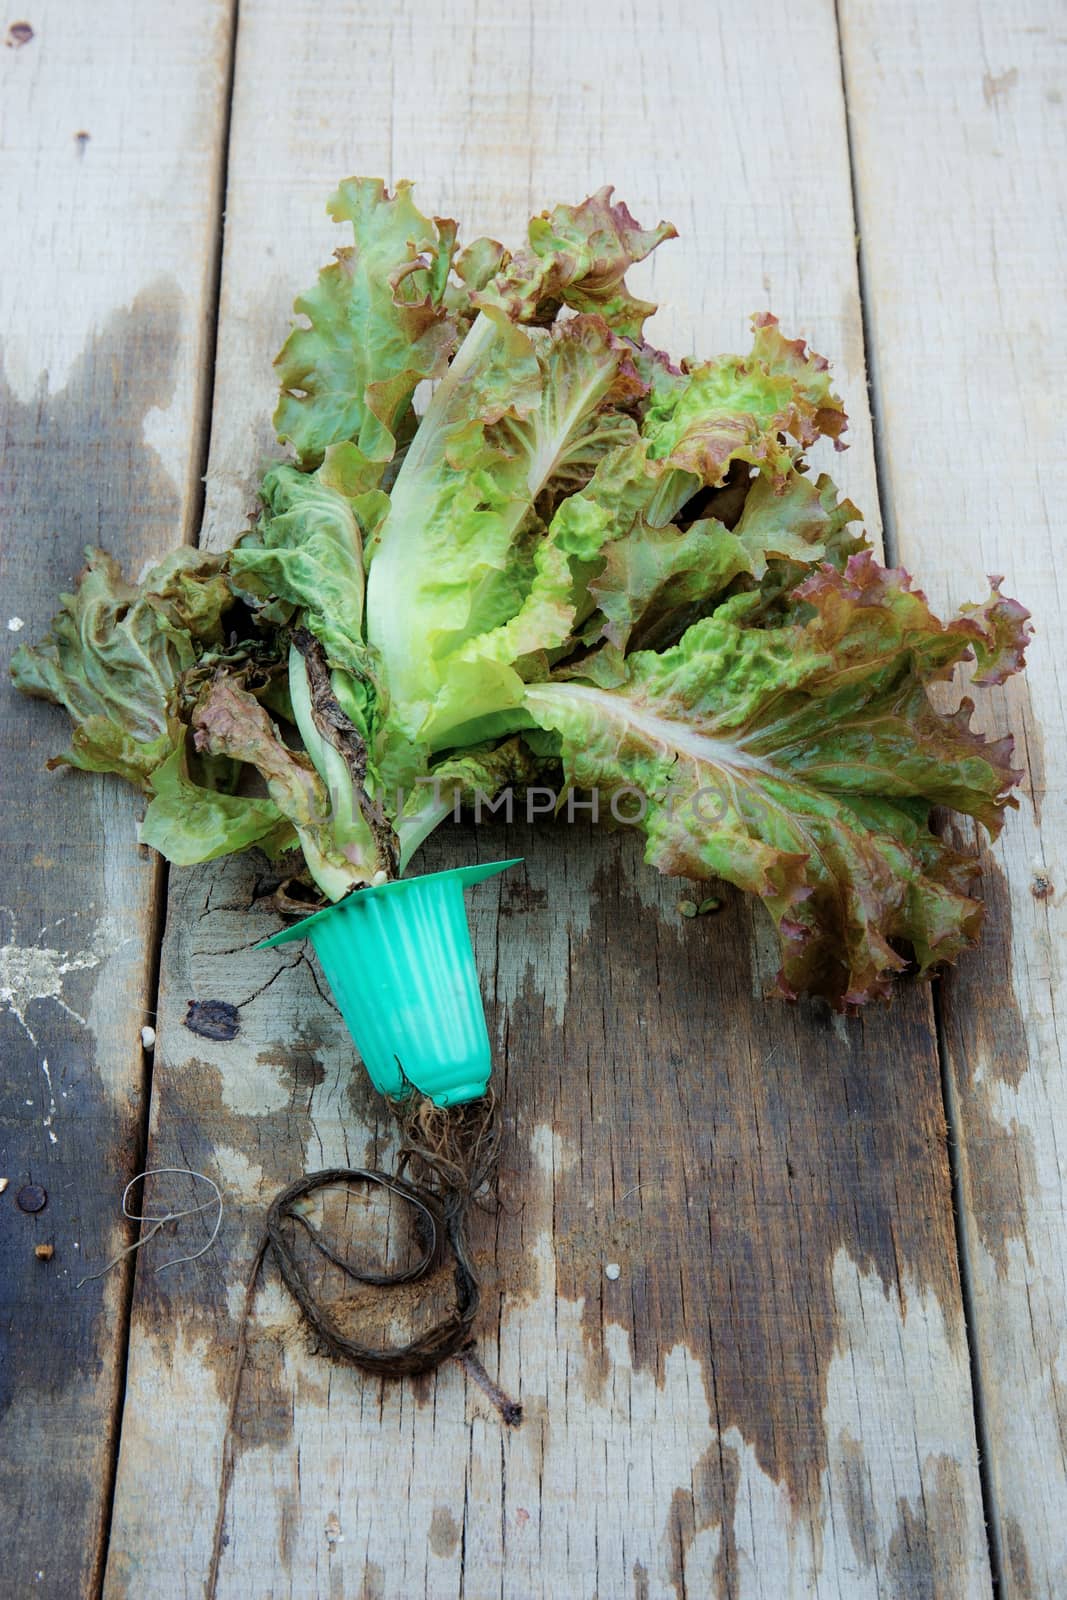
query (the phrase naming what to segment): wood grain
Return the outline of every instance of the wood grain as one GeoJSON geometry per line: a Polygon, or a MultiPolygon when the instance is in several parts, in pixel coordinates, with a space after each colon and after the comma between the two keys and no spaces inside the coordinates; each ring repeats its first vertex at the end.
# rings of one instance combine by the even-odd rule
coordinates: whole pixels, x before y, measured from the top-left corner
{"type": "MultiPolygon", "coordinates": [[[[515,1597],[988,1595],[989,1586],[930,991],[905,988],[892,1011],[847,1026],[763,999],[775,964],[764,925],[731,893],[720,915],[688,923],[676,911],[687,889],[640,868],[634,837],[565,827],[444,833],[427,851],[427,866],[522,852],[526,868],[476,892],[472,915],[508,1117],[500,1210],[479,1220],[476,1244],[489,1286],[479,1345],[490,1372],[526,1406],[524,1426],[510,1433],[455,1363],[422,1383],[385,1385],[314,1357],[272,1272],[258,1293],[238,1418],[218,1596],[515,1597]]],[[[875,506],[837,32],[832,5],[634,8],[597,30],[593,10],[557,3],[497,11],[451,0],[434,11],[257,3],[241,10],[206,536],[220,547],[238,534],[270,436],[271,370],[292,297],[339,240],[321,214],[326,193],[349,170],[418,178],[422,205],[512,239],[529,211],[612,180],[642,221],[670,216],[683,234],[638,284],[668,305],[655,330],[674,350],[737,348],[748,312],[768,305],[837,361],[854,426],[843,477],[860,503],[875,506]],[[301,116],[275,114],[306,83],[301,116]]],[[[174,875],[163,967],[161,1042],[153,1086],[152,1161],[217,1172],[228,1193],[223,1234],[212,1255],[156,1278],[140,1263],[107,1596],[198,1595],[209,1560],[243,1286],[268,1198],[302,1168],[388,1159],[388,1136],[335,1013],[300,950],[254,955],[249,945],[270,926],[251,861],[216,872],[174,875]],[[181,1025],[189,997],[239,1003],[242,1033],[226,1045],[193,1038],[181,1025]]]]}
{"type": "Polygon", "coordinates": [[[1022,807],[984,860],[983,893],[991,908],[984,946],[943,983],[942,1004],[960,1166],[964,1229],[1003,1595],[1021,1600],[1067,1592],[1067,1404],[1062,1385],[1067,1315],[1062,1129],[1067,1115],[1062,1018],[1067,1007],[1067,869],[1063,849],[1067,804],[1063,671],[1067,642],[1062,565],[1067,489],[1058,400],[1067,371],[1063,316],[1067,240],[1062,157],[1067,39],[1052,10],[1041,3],[887,7],[844,0],[842,20],[868,297],[877,358],[873,371],[885,466],[886,512],[901,560],[918,567],[935,602],[976,597],[981,573],[997,571],[1034,612],[1037,631],[1026,678],[994,696],[985,724],[1016,732],[1018,764],[1025,768],[1022,807]]]}
{"type": "Polygon", "coordinates": [[[84,545],[101,542],[131,569],[190,534],[198,496],[229,36],[229,7],[221,0],[194,0],[169,14],[117,0],[75,10],[53,0],[34,0],[26,23],[0,44],[0,501],[3,664],[0,727],[5,752],[0,929],[0,1173],[8,1182],[0,1204],[3,1456],[0,1532],[4,1594],[62,1599],[97,1592],[115,1454],[130,1276],[126,1269],[78,1289],[83,1274],[102,1266],[129,1237],[119,1206],[123,1185],[136,1169],[146,1074],[139,1033],[151,995],[160,872],[135,843],[136,798],[114,779],[45,772],[44,761],[69,743],[65,716],[14,694],[5,668],[17,643],[39,638],[81,565],[84,545]],[[45,1209],[28,1216],[15,1196],[30,1181],[48,1193],[45,1209]],[[34,1258],[39,1242],[55,1246],[50,1261],[34,1258]]]}

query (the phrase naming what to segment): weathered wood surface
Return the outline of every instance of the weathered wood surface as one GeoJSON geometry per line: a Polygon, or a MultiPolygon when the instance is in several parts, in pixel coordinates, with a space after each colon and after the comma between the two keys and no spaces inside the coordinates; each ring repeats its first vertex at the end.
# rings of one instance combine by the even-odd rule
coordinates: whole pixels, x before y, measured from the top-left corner
{"type": "MultiPolygon", "coordinates": [[[[508,1119],[499,1214],[480,1219],[476,1241],[489,1287],[480,1327],[484,1361],[527,1410],[523,1427],[510,1433],[454,1363],[424,1382],[386,1386],[313,1356],[271,1269],[255,1303],[218,1578],[220,1596],[746,1596],[987,1595],[990,1590],[930,991],[906,988],[893,1010],[846,1026],[762,999],[774,963],[748,905],[729,894],[720,916],[684,923],[675,910],[685,888],[638,869],[635,839],[565,828],[441,837],[429,853],[432,864],[524,852],[526,869],[476,892],[474,919],[508,1119]]],[[[641,219],[671,216],[683,233],[642,280],[668,307],[656,330],[674,349],[737,347],[749,311],[767,305],[836,358],[855,428],[843,475],[855,498],[875,509],[838,42],[833,7],[668,5],[599,27],[562,2],[483,13],[468,4],[324,7],[260,0],[241,9],[206,533],[219,546],[238,533],[270,435],[271,357],[288,328],[287,305],[339,240],[321,214],[325,194],[349,170],[419,178],[422,204],[512,239],[531,210],[613,180],[641,219]]],[[[151,1161],[215,1172],[227,1188],[227,1216],[215,1251],[158,1278],[139,1262],[107,1596],[199,1596],[209,1564],[242,1288],[268,1198],[302,1168],[388,1158],[388,1138],[336,1017],[299,950],[265,956],[247,948],[272,922],[254,907],[255,865],[174,877],[163,963],[161,1038],[153,1085],[151,1161]],[[239,1002],[243,1031],[228,1045],[196,1039],[181,1026],[190,996],[239,1002]]]]}
{"type": "Polygon", "coordinates": [[[70,1597],[95,1591],[108,1515],[131,1283],[128,1267],[78,1290],[78,1279],[105,1263],[129,1236],[118,1206],[124,1182],[136,1171],[144,1102],[144,1065],[139,1031],[152,998],[159,871],[135,846],[136,797],[116,780],[47,773],[44,759],[67,746],[66,717],[14,694],[5,668],[17,643],[41,636],[88,543],[103,543],[134,571],[196,528],[216,247],[230,21],[227,0],[195,0],[166,10],[115,0],[75,9],[56,0],[34,0],[26,12],[7,10],[0,42],[0,501],[3,665],[0,710],[5,782],[0,939],[0,1173],[8,1182],[0,1204],[2,1487],[0,1497],[1,1588],[5,1595],[70,1597]],[[47,1206],[34,1217],[19,1209],[15,1196],[28,1181],[47,1190],[47,1206]],[[51,1262],[34,1258],[38,1242],[55,1245],[51,1262]]]}
{"type": "Polygon", "coordinates": [[[944,1036],[958,1141],[965,1244],[984,1409],[993,1516],[1006,1598],[1067,1594],[1067,1400],[1063,1388],[1067,1316],[1063,1130],[1067,1107],[1063,1018],[1067,1008],[1064,833],[1067,822],[1067,745],[1062,689],[1067,648],[1062,570],[1067,494],[1059,398],[1067,372],[1063,314],[1067,249],[1062,153],[1067,46],[1062,17],[1041,3],[882,6],[847,0],[841,12],[869,313],[876,355],[872,372],[883,443],[887,516],[901,560],[918,569],[935,602],[974,597],[979,572],[1006,573],[1006,589],[1032,606],[1038,631],[1026,677],[998,696],[988,726],[1016,731],[1018,764],[1026,770],[1022,806],[985,862],[983,893],[991,909],[984,945],[942,984],[944,1036]]]}

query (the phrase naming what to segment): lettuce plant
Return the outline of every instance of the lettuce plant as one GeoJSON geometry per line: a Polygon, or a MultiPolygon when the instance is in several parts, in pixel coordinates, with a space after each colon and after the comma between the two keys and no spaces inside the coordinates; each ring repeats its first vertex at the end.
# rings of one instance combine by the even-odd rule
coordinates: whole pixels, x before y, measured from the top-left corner
{"type": "Polygon", "coordinates": [[[643,337],[651,307],[627,290],[625,272],[675,232],[669,224],[643,231],[608,189],[533,219],[519,251],[482,238],[458,251],[455,224],[421,215],[407,186],[353,178],[329,202],[353,237],[295,306],[300,317],[278,357],[277,435],[292,453],[264,476],[259,517],[224,558],[181,550],[131,587],[99,550],[40,646],[18,650],[12,669],[19,688],[64,704],[75,726],[67,763],[121,774],[147,792],[142,838],[181,865],[257,846],[275,857],[299,848],[308,874],[330,900],[404,870],[421,841],[462,799],[525,783],[551,765],[603,804],[627,794],[650,864],[691,879],[721,878],[763,899],[781,936],[783,993],[813,992],[845,1010],[882,995],[909,961],[925,972],[975,940],[982,910],[969,891],[974,864],[932,826],[933,808],[948,807],[998,831],[1014,785],[1010,739],[988,741],[971,729],[972,700],[948,710],[942,682],[973,661],[972,686],[996,685],[1023,664],[1028,612],[998,592],[942,622],[905,573],[877,563],[851,504],[805,458],[820,437],[842,449],[846,418],[824,360],[759,315],[747,354],[674,364],[643,337]]]}

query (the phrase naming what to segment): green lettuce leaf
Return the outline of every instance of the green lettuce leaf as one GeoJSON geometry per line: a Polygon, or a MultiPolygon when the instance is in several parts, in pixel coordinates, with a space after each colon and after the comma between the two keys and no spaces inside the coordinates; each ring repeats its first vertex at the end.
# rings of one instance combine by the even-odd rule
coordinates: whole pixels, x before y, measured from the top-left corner
{"type": "Polygon", "coordinates": [[[16,686],[25,693],[63,705],[74,723],[71,750],[48,763],[115,773],[142,787],[173,750],[181,729],[175,719],[175,696],[179,678],[199,660],[200,644],[215,644],[221,637],[221,616],[232,600],[219,557],[189,549],[179,550],[148,571],[140,585],[127,584],[117,563],[101,550],[88,548],[86,568],[74,593],[61,596],[61,609],[39,647],[20,646],[10,668],[16,686]]]}
{"type": "Polygon", "coordinates": [[[785,340],[774,317],[766,313],[753,318],[754,344],[748,357],[726,357],[688,367],[683,378],[662,379],[654,386],[643,429],[652,459],[669,458],[674,467],[690,472],[701,484],[714,485],[723,482],[728,465],[735,460],[745,461],[780,483],[796,461],[797,447],[804,450],[821,437],[831,437],[839,446],[848,420],[838,397],[832,392],[826,359],[807,350],[804,340],[785,340]]]}
{"type": "Polygon", "coordinates": [[[860,514],[850,501],[840,501],[831,479],[823,474],[814,482],[792,469],[781,486],[762,476],[748,481],[740,515],[731,530],[716,518],[702,518],[683,528],[673,524],[657,528],[637,517],[625,537],[605,544],[603,570],[589,583],[589,593],[597,607],[593,623],[583,631],[588,643],[604,638],[622,650],[660,648],[673,643],[739,576],[763,581],[774,566],[771,583],[785,581],[794,588],[813,561],[836,560],[843,547],[846,556],[863,547],[862,535],[841,536],[860,514]]]}
{"type": "Polygon", "coordinates": [[[191,777],[183,740],[149,778],[151,798],[139,830],[139,840],[157,850],[175,865],[192,865],[257,846],[273,858],[298,843],[294,829],[271,799],[220,792],[199,784],[191,777]]]}
{"type": "Polygon", "coordinates": [[[753,597],[744,594],[689,629],[674,648],[627,657],[624,680],[612,689],[577,681],[531,685],[525,700],[537,722],[560,733],[568,779],[605,797],[628,788],[630,813],[643,810],[648,860],[665,871],[696,878],[721,877],[764,899],[780,931],[783,956],[779,985],[788,996],[807,989],[845,1010],[884,993],[910,948],[921,970],[954,956],[975,937],[982,912],[966,891],[968,865],[929,828],[930,808],[947,805],[997,830],[1012,799],[1011,739],[989,742],[970,730],[970,700],[953,715],[938,712],[927,693],[930,681],[948,676],[983,635],[983,625],[967,615],[942,625],[902,571],[885,571],[864,551],[839,572],[828,564],[818,567],[797,592],[795,621],[768,629],[744,625],[753,597]]]}
{"type": "MultiPolygon", "coordinates": [[[[739,575],[762,580],[775,562],[779,578],[798,582],[807,563],[830,556],[841,543],[841,530],[860,515],[848,501],[838,504],[836,490],[826,476],[813,485],[801,470],[801,449],[822,433],[838,438],[847,417],[830,389],[825,360],[781,336],[773,317],[755,318],[755,341],[748,357],[724,357],[681,374],[659,362],[648,369],[653,392],[637,437],[603,453],[585,487],[558,504],[549,535],[562,548],[589,564],[585,600],[578,606],[581,639],[588,645],[602,638],[623,649],[670,644],[739,575]],[[693,517],[692,506],[721,514],[693,517]]],[[[850,551],[864,542],[853,537],[850,551]]]]}
{"type": "MultiPolygon", "coordinates": [[[[503,261],[500,269],[473,298],[477,306],[498,308],[515,322],[545,324],[552,322],[563,305],[579,312],[597,312],[619,335],[640,342],[644,323],[656,307],[633,296],[625,286],[625,273],[661,243],[678,235],[673,225],[664,221],[652,230],[642,230],[623,203],[612,204],[613,187],[607,185],[576,207],[561,205],[530,220],[527,247],[503,261]]],[[[479,241],[484,250],[477,263],[482,267],[490,258],[489,241],[479,241]]]]}
{"type": "Polygon", "coordinates": [[[394,484],[367,585],[368,640],[380,653],[389,687],[391,715],[407,736],[439,749],[459,723],[522,703],[522,679],[512,668],[519,655],[565,643],[575,614],[566,552],[539,544],[535,505],[545,486],[618,436],[603,419],[642,390],[625,345],[600,317],[579,315],[547,331],[520,329],[494,308],[482,312],[436,391],[394,484]]]}
{"type": "Polygon", "coordinates": [[[322,642],[332,662],[361,674],[369,661],[363,635],[364,574],[362,532],[350,497],[327,485],[318,472],[304,473],[291,466],[275,465],[267,474],[260,490],[265,512],[258,526],[231,551],[228,564],[236,588],[260,603],[280,600],[303,612],[305,624],[322,642]]]}
{"type": "Polygon", "coordinates": [[[456,330],[442,303],[455,244],[455,224],[424,217],[413,204],[410,184],[402,181],[392,197],[379,179],[352,178],[343,182],[328,204],[332,218],[353,225],[354,246],[337,251],[335,261],[321,272],[316,286],[297,299],[293,308],[309,322],[293,329],[276,361],[282,392],[274,420],[279,439],[291,441],[303,466],[317,466],[330,446],[351,440],[367,463],[383,467],[393,456],[396,438],[418,383],[441,374],[456,341],[456,330]]]}

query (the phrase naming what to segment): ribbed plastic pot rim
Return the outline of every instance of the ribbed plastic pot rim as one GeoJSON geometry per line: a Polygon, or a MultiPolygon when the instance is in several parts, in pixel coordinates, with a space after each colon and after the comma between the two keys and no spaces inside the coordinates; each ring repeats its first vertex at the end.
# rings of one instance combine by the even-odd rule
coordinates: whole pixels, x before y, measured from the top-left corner
{"type": "Polygon", "coordinates": [[[257,943],[253,948],[257,950],[273,947],[308,936],[312,927],[327,918],[345,909],[357,900],[398,894],[434,880],[455,879],[464,887],[478,882],[523,862],[523,857],[490,863],[484,863],[420,874],[358,889],[338,901],[311,914],[257,943]]]}

